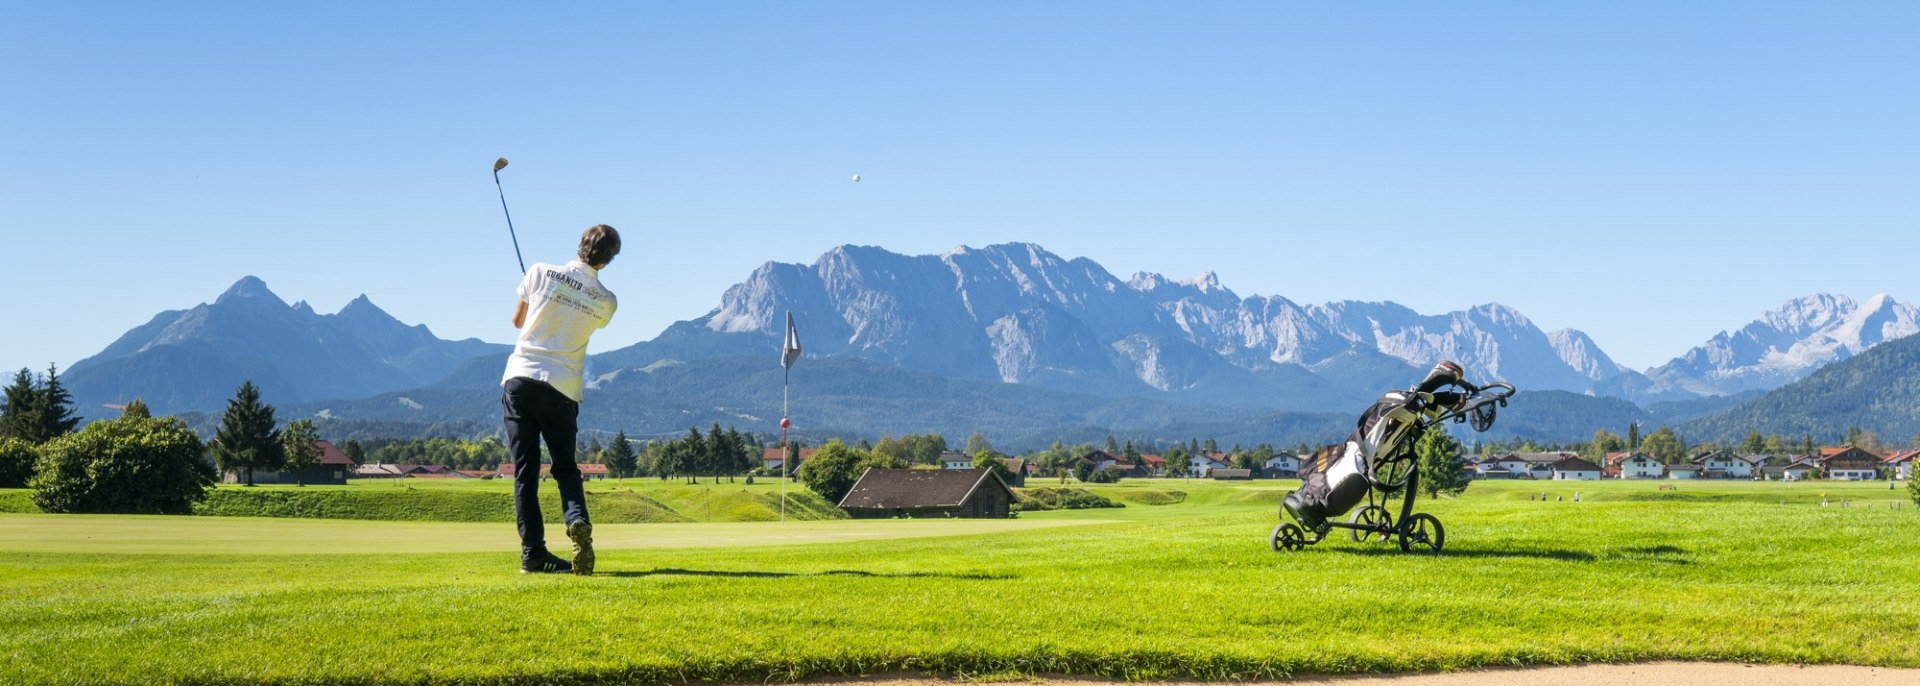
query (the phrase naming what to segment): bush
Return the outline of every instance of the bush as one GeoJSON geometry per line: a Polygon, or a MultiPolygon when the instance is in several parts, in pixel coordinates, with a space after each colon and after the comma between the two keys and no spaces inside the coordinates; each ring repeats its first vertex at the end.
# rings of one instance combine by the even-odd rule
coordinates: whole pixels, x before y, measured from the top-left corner
{"type": "Polygon", "coordinates": [[[24,440],[0,436],[0,488],[25,488],[33,473],[38,453],[34,445],[24,440]]]}
{"type": "Polygon", "coordinates": [[[108,421],[97,422],[76,433],[61,436],[40,447],[40,459],[30,484],[35,490],[33,501],[42,511],[55,513],[190,514],[194,503],[203,500],[214,481],[214,470],[202,459],[203,447],[197,436],[177,419],[127,416],[108,421]]]}
{"type": "Polygon", "coordinates": [[[850,491],[867,465],[866,455],[836,439],[830,441],[802,463],[797,472],[800,481],[826,501],[836,504],[850,491]]]}
{"type": "Polygon", "coordinates": [[[1920,505],[1920,473],[1916,473],[1910,469],[1908,483],[1909,496],[1915,501],[1916,505],[1920,505]]]}
{"type": "Polygon", "coordinates": [[[1035,511],[1069,509],[1122,508],[1123,504],[1084,489],[1047,487],[1048,488],[1021,489],[1016,492],[1020,499],[1016,504],[1018,511],[1035,511]]]}

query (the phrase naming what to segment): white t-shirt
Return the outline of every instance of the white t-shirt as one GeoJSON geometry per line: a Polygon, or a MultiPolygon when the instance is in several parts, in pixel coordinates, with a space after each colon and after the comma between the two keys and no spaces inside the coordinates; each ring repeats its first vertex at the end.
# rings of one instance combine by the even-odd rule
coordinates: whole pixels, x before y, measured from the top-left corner
{"type": "Polygon", "coordinates": [[[583,394],[583,376],[586,348],[591,334],[609,323],[617,307],[616,296],[602,286],[593,267],[575,259],[562,267],[538,262],[530,268],[519,284],[518,297],[529,305],[526,318],[506,367],[502,382],[519,377],[543,381],[576,402],[581,402],[583,394]]]}

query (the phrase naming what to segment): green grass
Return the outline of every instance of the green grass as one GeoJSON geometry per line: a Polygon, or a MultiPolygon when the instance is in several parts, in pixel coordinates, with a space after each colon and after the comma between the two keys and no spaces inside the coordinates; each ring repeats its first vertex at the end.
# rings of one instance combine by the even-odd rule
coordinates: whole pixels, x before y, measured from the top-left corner
{"type": "Polygon", "coordinates": [[[1475,666],[1674,659],[1920,666],[1920,508],[1890,509],[1886,484],[1679,483],[1677,491],[1656,491],[1659,483],[1478,482],[1462,498],[1422,503],[1448,526],[1447,553],[1425,557],[1339,538],[1293,554],[1267,550],[1276,502],[1290,483],[1214,483],[1142,480],[1089,490],[1129,503],[1157,490],[1185,493],[1180,504],[1026,513],[1014,521],[913,520],[604,525],[598,577],[518,576],[510,525],[285,519],[0,515],[0,633],[6,637],[0,683],[654,683],[709,679],[751,682],[901,671],[953,674],[1066,673],[1125,678],[1250,679],[1303,674],[1453,669],[1475,666]]]}

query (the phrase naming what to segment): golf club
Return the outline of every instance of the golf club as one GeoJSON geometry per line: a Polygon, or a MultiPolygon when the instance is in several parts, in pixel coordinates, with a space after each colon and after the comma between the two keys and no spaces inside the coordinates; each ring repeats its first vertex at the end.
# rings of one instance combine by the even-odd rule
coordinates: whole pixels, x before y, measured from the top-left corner
{"type": "Polygon", "coordinates": [[[496,184],[496,189],[499,194],[503,210],[509,227],[510,235],[513,241],[517,260],[523,273],[527,271],[517,241],[517,235],[514,230],[511,220],[511,215],[504,198],[504,193],[500,186],[498,172],[509,164],[507,158],[499,157],[493,165],[493,174],[496,184]]]}

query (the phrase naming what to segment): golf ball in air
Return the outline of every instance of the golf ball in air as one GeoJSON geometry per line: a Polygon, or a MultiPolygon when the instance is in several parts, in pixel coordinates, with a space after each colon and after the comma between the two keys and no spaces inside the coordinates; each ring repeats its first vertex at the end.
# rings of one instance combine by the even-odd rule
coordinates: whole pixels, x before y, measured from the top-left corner
{"type": "Polygon", "coordinates": [[[852,176],[852,182],[858,183],[861,179],[861,175],[856,174],[852,176]]]}

